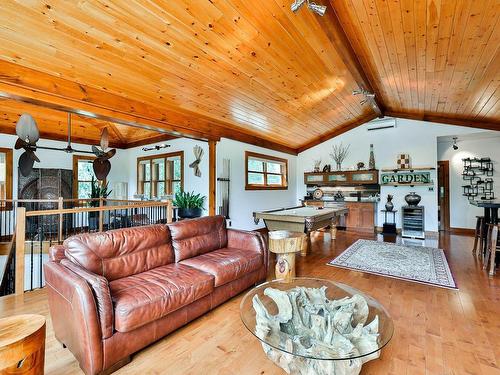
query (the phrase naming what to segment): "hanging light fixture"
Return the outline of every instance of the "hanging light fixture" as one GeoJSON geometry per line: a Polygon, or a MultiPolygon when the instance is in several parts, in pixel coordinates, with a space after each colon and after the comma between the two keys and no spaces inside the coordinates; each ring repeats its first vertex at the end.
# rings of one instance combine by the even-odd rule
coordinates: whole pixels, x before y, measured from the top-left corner
{"type": "Polygon", "coordinates": [[[317,4],[314,2],[307,0],[296,0],[292,3],[291,8],[292,12],[296,12],[301,8],[304,3],[306,3],[308,8],[315,13],[321,16],[325,14],[326,10],[326,6],[317,4]]]}

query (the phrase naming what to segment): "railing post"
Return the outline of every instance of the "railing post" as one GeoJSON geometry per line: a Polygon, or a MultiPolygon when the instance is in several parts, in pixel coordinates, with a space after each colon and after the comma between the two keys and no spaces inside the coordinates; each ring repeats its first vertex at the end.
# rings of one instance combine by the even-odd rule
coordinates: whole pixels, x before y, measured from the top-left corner
{"type": "Polygon", "coordinates": [[[167,202],[167,223],[172,223],[173,219],[173,207],[172,202],[173,201],[169,200],[167,202]]]}
{"type": "Polygon", "coordinates": [[[18,207],[16,211],[16,229],[15,238],[16,242],[15,265],[15,295],[22,295],[24,292],[24,280],[25,246],[25,233],[26,213],[26,209],[23,207],[18,207]]]}
{"type": "MultiPolygon", "coordinates": [[[[103,230],[103,223],[104,211],[99,211],[99,232],[102,232],[103,230]]],[[[99,198],[99,207],[103,207],[103,198],[99,198]]]]}
{"type": "Polygon", "coordinates": [[[59,197],[58,200],[58,210],[60,211],[59,216],[59,221],[58,238],[58,242],[61,243],[63,238],[63,215],[62,211],[64,208],[64,202],[63,197],[59,197]]]}

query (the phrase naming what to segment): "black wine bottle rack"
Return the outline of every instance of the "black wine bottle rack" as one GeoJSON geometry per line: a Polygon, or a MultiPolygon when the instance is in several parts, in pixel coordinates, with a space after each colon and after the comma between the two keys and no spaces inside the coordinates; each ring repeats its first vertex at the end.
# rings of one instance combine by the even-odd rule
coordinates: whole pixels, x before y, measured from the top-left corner
{"type": "Polygon", "coordinates": [[[487,200],[494,199],[493,184],[493,179],[490,177],[493,176],[493,163],[489,157],[487,158],[468,158],[462,159],[464,166],[463,172],[462,174],[463,180],[468,182],[468,184],[462,186],[463,190],[463,195],[467,197],[470,200],[478,199],[487,200]]]}

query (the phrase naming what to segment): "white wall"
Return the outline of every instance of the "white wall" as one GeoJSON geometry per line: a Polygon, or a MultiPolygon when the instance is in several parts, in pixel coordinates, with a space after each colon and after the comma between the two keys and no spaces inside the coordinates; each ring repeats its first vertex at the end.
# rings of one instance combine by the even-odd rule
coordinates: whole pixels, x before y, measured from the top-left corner
{"type": "Polygon", "coordinates": [[[462,159],[470,157],[490,157],[494,165],[494,172],[493,176],[495,197],[500,198],[500,132],[483,132],[468,136],[458,137],[458,150],[453,150],[453,141],[449,136],[438,140],[438,160],[449,160],[450,188],[450,226],[453,228],[475,228],[476,222],[475,215],[483,215],[483,209],[470,204],[467,197],[463,196],[463,191],[462,186],[469,183],[463,180],[461,175],[463,171],[463,163],[462,159]]]}
{"type": "Polygon", "coordinates": [[[256,226],[253,220],[253,211],[266,210],[293,206],[298,204],[296,186],[296,156],[283,153],[223,138],[217,145],[217,176],[219,176],[219,170],[222,166],[222,159],[230,159],[230,206],[229,211],[232,227],[240,229],[251,230],[264,227],[262,221],[256,226]],[[289,177],[288,175],[289,186],[287,190],[262,190],[258,191],[254,190],[245,190],[245,151],[250,151],[283,158],[288,160],[289,177]]]}
{"type": "MultiPolygon", "coordinates": [[[[297,198],[301,198],[305,195],[306,187],[303,182],[303,173],[313,169],[313,161],[322,157],[322,166],[326,163],[336,166],[329,156],[332,146],[341,142],[345,145],[350,144],[350,152],[343,164],[343,169],[348,168],[355,169],[356,162],[363,161],[368,166],[369,152],[369,146],[373,143],[376,165],[377,169],[396,168],[397,154],[406,153],[410,155],[412,167],[437,167],[438,154],[437,147],[437,138],[441,136],[470,134],[479,131],[475,129],[404,119],[397,119],[397,128],[368,132],[366,124],[352,130],[305,151],[298,156],[297,163],[297,198]]],[[[437,208],[438,204],[437,193],[437,170],[431,172],[431,177],[436,184],[432,189],[427,186],[415,187],[403,187],[381,186],[381,200],[378,204],[377,225],[381,226],[384,220],[383,213],[379,210],[384,209],[387,195],[391,193],[394,197],[394,207],[398,210],[397,221],[398,228],[401,223],[401,206],[406,204],[403,197],[413,190],[422,196],[421,205],[425,206],[425,227],[427,231],[438,231],[437,208]]],[[[456,202],[451,202],[452,206],[456,202]]]]}

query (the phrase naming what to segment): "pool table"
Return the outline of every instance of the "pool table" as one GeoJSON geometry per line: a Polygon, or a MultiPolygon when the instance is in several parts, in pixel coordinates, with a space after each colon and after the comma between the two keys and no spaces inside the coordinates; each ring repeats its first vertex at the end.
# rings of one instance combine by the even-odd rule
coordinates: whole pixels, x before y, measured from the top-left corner
{"type": "Polygon", "coordinates": [[[334,240],[336,237],[336,228],[340,216],[348,214],[348,209],[344,207],[334,208],[322,208],[311,206],[298,206],[287,208],[274,210],[255,212],[253,214],[255,223],[258,224],[261,218],[269,231],[281,230],[285,230],[305,233],[307,236],[307,245],[301,251],[301,255],[304,256],[310,251],[310,232],[330,226],[331,239],[334,240]]]}

